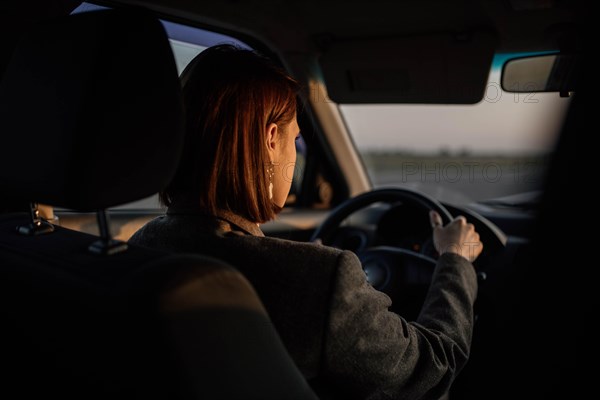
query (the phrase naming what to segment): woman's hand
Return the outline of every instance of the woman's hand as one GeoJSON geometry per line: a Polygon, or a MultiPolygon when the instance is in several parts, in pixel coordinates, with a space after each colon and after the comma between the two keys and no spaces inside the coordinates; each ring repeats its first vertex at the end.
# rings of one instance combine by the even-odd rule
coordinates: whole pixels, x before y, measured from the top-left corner
{"type": "Polygon", "coordinates": [[[440,255],[450,252],[460,255],[472,262],[479,256],[483,248],[479,235],[475,230],[473,224],[467,222],[464,216],[459,216],[443,227],[441,216],[436,211],[430,211],[430,219],[433,231],[434,246],[440,255]]]}

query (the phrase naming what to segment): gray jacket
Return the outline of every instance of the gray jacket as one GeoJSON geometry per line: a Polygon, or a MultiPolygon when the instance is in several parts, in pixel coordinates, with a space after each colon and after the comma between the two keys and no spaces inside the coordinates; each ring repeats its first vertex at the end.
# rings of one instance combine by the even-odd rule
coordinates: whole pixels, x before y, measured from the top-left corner
{"type": "Polygon", "coordinates": [[[217,257],[230,263],[241,271],[254,286],[283,342],[298,367],[320,394],[324,388],[342,398],[379,399],[438,399],[444,394],[468,359],[473,325],[473,306],[477,289],[476,274],[471,264],[464,258],[454,254],[444,254],[439,259],[425,303],[417,320],[409,322],[389,310],[391,298],[369,286],[358,258],[354,253],[320,245],[265,237],[257,225],[230,213],[221,213],[218,217],[208,216],[194,210],[170,208],[166,215],[152,220],[132,236],[130,243],[179,252],[196,252],[217,257]]]}

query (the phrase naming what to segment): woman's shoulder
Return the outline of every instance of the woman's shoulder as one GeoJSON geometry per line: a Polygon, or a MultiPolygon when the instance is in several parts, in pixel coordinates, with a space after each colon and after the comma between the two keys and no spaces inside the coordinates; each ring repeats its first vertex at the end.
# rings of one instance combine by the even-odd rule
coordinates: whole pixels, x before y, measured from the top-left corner
{"type": "Polygon", "coordinates": [[[313,263],[319,265],[330,265],[336,273],[344,276],[349,275],[363,277],[364,273],[362,269],[362,265],[360,260],[356,254],[348,250],[344,250],[318,243],[308,242],[301,242],[269,237],[259,238],[273,246],[279,248],[278,252],[299,261],[304,264],[309,263],[313,263]]]}
{"type": "Polygon", "coordinates": [[[160,248],[168,250],[180,250],[177,245],[183,238],[189,238],[194,236],[196,227],[195,225],[188,222],[183,218],[173,218],[172,216],[162,215],[150,220],[134,233],[128,241],[129,244],[160,248]]]}
{"type": "Polygon", "coordinates": [[[261,240],[264,245],[286,249],[303,254],[312,254],[324,257],[338,258],[343,251],[336,248],[312,242],[302,242],[267,236],[260,238],[256,238],[257,240],[261,240]]]}
{"type": "Polygon", "coordinates": [[[191,217],[185,218],[178,216],[168,215],[157,217],[148,222],[131,237],[128,243],[176,251],[189,251],[214,254],[238,262],[242,260],[271,264],[286,264],[312,268],[314,265],[335,267],[340,265],[361,264],[353,253],[317,243],[297,241],[269,236],[255,236],[236,231],[224,231],[217,226],[213,226],[214,221],[197,221],[191,217]]]}

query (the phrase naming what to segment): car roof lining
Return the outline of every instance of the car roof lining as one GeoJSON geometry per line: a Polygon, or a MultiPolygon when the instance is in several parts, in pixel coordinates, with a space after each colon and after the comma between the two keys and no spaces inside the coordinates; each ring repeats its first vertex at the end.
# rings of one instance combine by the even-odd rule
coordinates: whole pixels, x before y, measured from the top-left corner
{"type": "Polygon", "coordinates": [[[272,42],[282,51],[301,51],[314,50],[315,38],[327,35],[342,39],[351,39],[415,35],[437,32],[461,32],[476,29],[495,30],[499,37],[499,50],[504,52],[556,48],[557,37],[563,29],[569,29],[575,18],[575,6],[565,1],[544,2],[544,7],[524,7],[519,0],[508,1],[466,0],[457,1],[439,0],[422,0],[415,2],[372,0],[364,7],[364,1],[331,0],[326,2],[317,0],[293,1],[274,0],[262,1],[255,0],[208,2],[200,2],[193,0],[115,0],[101,3],[124,4],[146,7],[165,14],[230,29],[236,27],[243,32],[254,32],[268,42],[272,42]]]}
{"type": "Polygon", "coordinates": [[[255,38],[286,58],[291,54],[304,54],[312,57],[317,56],[320,70],[316,77],[325,81],[331,99],[339,103],[473,104],[482,100],[494,52],[514,52],[544,50],[561,50],[573,40],[575,12],[562,1],[535,3],[519,0],[500,2],[481,0],[468,1],[426,0],[411,2],[373,0],[365,7],[364,2],[334,0],[325,2],[312,0],[294,2],[245,0],[202,3],[191,0],[100,0],[102,4],[139,6],[149,8],[162,15],[194,22],[202,26],[211,26],[231,32],[236,31],[255,38]],[[421,54],[421,65],[406,63],[420,54],[418,48],[425,38],[436,36],[445,38],[441,53],[429,56],[421,54]],[[493,40],[474,40],[475,44],[468,49],[451,38],[466,37],[480,38],[482,32],[495,36],[493,40]],[[390,54],[390,43],[399,44],[398,51],[390,54]],[[441,78],[428,83],[431,77],[441,78]],[[366,53],[370,61],[364,61],[366,53]]]}
{"type": "MultiPolygon", "coordinates": [[[[339,51],[340,47],[357,46],[356,54],[362,54],[372,47],[383,48],[391,41],[401,41],[405,45],[399,53],[406,59],[414,57],[420,40],[431,35],[462,36],[477,32],[495,33],[494,50],[498,53],[549,50],[567,51],[576,47],[575,6],[560,0],[537,2],[514,0],[499,2],[483,0],[423,0],[416,2],[373,0],[364,7],[363,2],[335,0],[328,1],[236,0],[217,2],[200,2],[191,0],[93,0],[91,2],[115,7],[128,6],[148,8],[166,19],[206,27],[239,37],[256,48],[270,55],[277,55],[284,63],[292,55],[319,56],[319,70],[314,77],[321,79],[325,77],[331,99],[341,103],[406,103],[471,104],[481,100],[483,86],[486,82],[481,73],[471,74],[472,70],[488,72],[491,64],[481,65],[482,60],[487,59],[491,48],[484,49],[481,45],[470,55],[464,55],[462,60],[448,57],[448,48],[437,69],[432,62],[428,68],[409,71],[411,87],[421,95],[406,95],[406,85],[401,85],[396,72],[408,69],[403,64],[387,68],[382,65],[383,55],[373,57],[370,65],[361,65],[358,71],[352,64],[359,57],[349,57],[346,51],[339,51]],[[430,89],[415,84],[428,76],[446,76],[450,70],[457,74],[451,79],[462,82],[461,90],[453,90],[449,80],[430,89]],[[481,97],[465,96],[464,83],[475,81],[477,89],[468,92],[477,93],[481,97]],[[470,65],[478,51],[479,64],[472,69],[463,71],[455,66],[470,65]],[[372,82],[366,90],[357,90],[357,82],[372,82]],[[390,90],[393,86],[402,86],[404,90],[390,90]]],[[[54,0],[65,8],[69,0],[54,0]]],[[[293,71],[299,66],[288,65],[293,71]]],[[[391,58],[398,64],[398,56],[391,58]]]]}

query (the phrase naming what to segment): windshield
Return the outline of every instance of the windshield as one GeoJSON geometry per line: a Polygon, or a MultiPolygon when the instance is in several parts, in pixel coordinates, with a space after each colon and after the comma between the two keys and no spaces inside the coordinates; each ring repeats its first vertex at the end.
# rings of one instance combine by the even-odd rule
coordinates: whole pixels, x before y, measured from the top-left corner
{"type": "Polygon", "coordinates": [[[500,68],[509,55],[497,53],[492,64],[484,99],[475,105],[402,105],[396,104],[340,105],[341,112],[367,170],[374,187],[401,186],[419,190],[445,202],[459,205],[534,191],[541,189],[546,168],[570,101],[569,98],[561,98],[558,93],[510,93],[502,91],[500,84],[500,68]]]}

